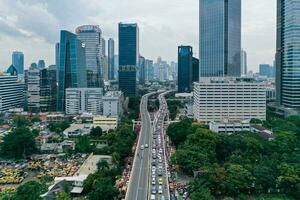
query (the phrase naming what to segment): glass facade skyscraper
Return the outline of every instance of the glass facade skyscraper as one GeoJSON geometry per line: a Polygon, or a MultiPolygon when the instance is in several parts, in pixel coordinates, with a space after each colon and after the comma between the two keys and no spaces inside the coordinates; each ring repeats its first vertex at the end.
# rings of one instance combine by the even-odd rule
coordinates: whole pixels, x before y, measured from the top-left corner
{"type": "Polygon", "coordinates": [[[77,38],[83,43],[85,48],[87,75],[88,87],[95,88],[93,87],[98,87],[102,86],[102,73],[103,71],[101,66],[101,62],[100,60],[102,52],[101,43],[102,42],[101,38],[102,32],[99,26],[91,25],[85,25],[78,27],[76,30],[77,38]]]}
{"type": "Polygon", "coordinates": [[[137,24],[131,24],[119,23],[119,66],[123,66],[130,65],[138,66],[139,48],[139,30],[137,24]]]}
{"type": "Polygon", "coordinates": [[[85,54],[85,48],[83,43],[78,39],[76,35],[70,32],[62,30],[61,33],[60,38],[59,61],[60,63],[58,67],[58,94],[57,111],[65,111],[65,88],[74,88],[87,87],[86,59],[85,54]]]}
{"type": "Polygon", "coordinates": [[[108,41],[108,62],[109,80],[114,80],[114,70],[115,72],[114,65],[115,65],[114,60],[114,41],[111,37],[108,41]]]}
{"type": "Polygon", "coordinates": [[[123,92],[125,96],[135,96],[136,94],[137,71],[137,69],[139,62],[139,30],[137,24],[131,24],[119,23],[119,79],[119,89],[123,92]]]}
{"type": "Polygon", "coordinates": [[[193,70],[193,51],[191,46],[179,46],[178,49],[178,92],[191,92],[192,88],[193,70]]]}
{"type": "Polygon", "coordinates": [[[12,63],[15,68],[16,68],[18,74],[24,74],[24,54],[22,52],[14,51],[12,55],[12,63]]]}
{"type": "Polygon", "coordinates": [[[241,0],[200,0],[200,39],[199,51],[200,59],[200,77],[211,77],[234,76],[241,76],[241,4],[241,0]]]}
{"type": "Polygon", "coordinates": [[[300,109],[300,0],[277,0],[277,42],[276,65],[276,90],[277,100],[279,104],[284,106],[290,108],[300,109]]]}

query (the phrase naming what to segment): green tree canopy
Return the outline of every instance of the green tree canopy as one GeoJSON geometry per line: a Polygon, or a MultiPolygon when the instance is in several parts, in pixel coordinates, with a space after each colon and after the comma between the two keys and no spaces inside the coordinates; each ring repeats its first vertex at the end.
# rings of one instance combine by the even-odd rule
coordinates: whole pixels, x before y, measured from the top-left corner
{"type": "Polygon", "coordinates": [[[11,133],[7,135],[3,138],[3,142],[0,146],[0,152],[2,157],[5,158],[11,158],[16,159],[25,158],[36,152],[37,150],[34,136],[28,128],[15,128],[11,133]]]}

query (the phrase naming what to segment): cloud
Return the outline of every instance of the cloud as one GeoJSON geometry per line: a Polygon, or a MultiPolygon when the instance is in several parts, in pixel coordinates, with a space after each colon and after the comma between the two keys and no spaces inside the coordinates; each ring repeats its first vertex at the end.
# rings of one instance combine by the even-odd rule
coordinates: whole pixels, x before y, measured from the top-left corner
{"type": "MultiPolygon", "coordinates": [[[[138,23],[140,28],[140,49],[142,56],[156,60],[157,56],[161,56],[168,61],[177,60],[177,46],[183,44],[193,45],[195,55],[198,56],[198,20],[199,16],[198,11],[198,1],[192,0],[96,0],[0,0],[0,40],[1,44],[0,55],[0,66],[8,66],[10,62],[12,50],[19,50],[24,51],[26,60],[26,66],[37,59],[44,59],[50,64],[54,62],[54,45],[59,39],[59,31],[63,29],[75,32],[75,28],[84,24],[95,24],[100,25],[105,38],[114,37],[117,44],[117,31],[118,23],[129,21],[138,23]]],[[[242,0],[243,6],[243,46],[248,53],[249,59],[249,66],[254,69],[261,62],[272,62],[275,45],[275,0],[242,0]]]]}

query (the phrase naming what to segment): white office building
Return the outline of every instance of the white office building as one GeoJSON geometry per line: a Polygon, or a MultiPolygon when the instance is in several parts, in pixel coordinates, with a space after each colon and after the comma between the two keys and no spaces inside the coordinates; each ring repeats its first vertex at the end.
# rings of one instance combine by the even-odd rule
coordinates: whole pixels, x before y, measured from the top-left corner
{"type": "Polygon", "coordinates": [[[264,82],[258,82],[251,78],[202,78],[200,82],[194,84],[194,116],[197,120],[202,122],[223,121],[238,121],[249,120],[253,118],[257,118],[262,120],[266,120],[266,90],[264,82]]]}
{"type": "Polygon", "coordinates": [[[101,88],[67,88],[66,91],[66,114],[72,115],[85,113],[100,114],[102,113],[103,108],[103,104],[102,100],[103,96],[103,89],[101,88]]]}
{"type": "Polygon", "coordinates": [[[4,75],[0,75],[0,113],[3,112],[9,111],[10,109],[23,108],[24,100],[25,84],[19,81],[17,76],[4,75]]]}
{"type": "Polygon", "coordinates": [[[123,110],[124,96],[122,92],[120,91],[109,91],[111,92],[107,92],[105,96],[103,98],[103,114],[104,116],[115,117],[120,117],[122,116],[124,111],[123,110]]]}

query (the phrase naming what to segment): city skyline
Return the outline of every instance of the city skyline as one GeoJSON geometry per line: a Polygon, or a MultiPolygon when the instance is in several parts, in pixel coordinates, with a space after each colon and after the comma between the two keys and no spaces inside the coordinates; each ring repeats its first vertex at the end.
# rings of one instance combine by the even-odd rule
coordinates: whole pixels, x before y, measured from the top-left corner
{"type": "MultiPolygon", "coordinates": [[[[0,51],[0,69],[4,71],[10,64],[11,53],[16,50],[24,52],[25,56],[25,70],[33,60],[45,59],[47,65],[54,64],[55,56],[54,45],[59,39],[59,32],[61,28],[73,32],[78,25],[91,24],[99,25],[103,32],[103,36],[107,39],[111,37],[115,39],[117,47],[117,30],[119,22],[135,22],[139,24],[141,34],[141,54],[148,58],[155,60],[159,56],[168,61],[175,61],[177,56],[176,51],[178,45],[191,45],[195,50],[195,56],[198,57],[198,2],[190,0],[183,2],[176,0],[163,3],[157,0],[149,2],[135,0],[128,2],[105,2],[105,8],[102,1],[93,1],[88,4],[84,4],[79,1],[75,1],[72,5],[66,6],[67,1],[57,3],[56,1],[46,3],[46,0],[34,0],[13,2],[5,0],[0,0],[0,10],[2,14],[0,17],[0,41],[4,47],[0,51]],[[68,7],[67,9],[73,10],[80,6],[81,13],[73,12],[67,15],[58,8],[62,6],[68,7]],[[125,6],[138,10],[134,14],[121,9],[125,6]],[[181,35],[180,30],[191,30],[181,35]],[[160,43],[154,43],[151,41],[160,41],[164,41],[160,43]]],[[[242,47],[248,52],[248,62],[249,70],[258,71],[258,65],[261,63],[273,63],[275,52],[276,10],[276,4],[275,0],[268,0],[262,1],[242,1],[242,47]],[[264,10],[264,12],[257,12],[257,10],[264,10]]]]}

